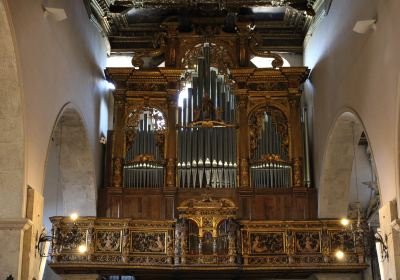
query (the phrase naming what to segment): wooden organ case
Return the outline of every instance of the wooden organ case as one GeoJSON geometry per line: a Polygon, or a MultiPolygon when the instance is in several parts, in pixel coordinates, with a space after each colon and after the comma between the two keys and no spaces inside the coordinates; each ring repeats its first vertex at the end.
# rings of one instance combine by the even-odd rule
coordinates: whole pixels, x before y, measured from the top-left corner
{"type": "MultiPolygon", "coordinates": [[[[209,36],[176,33],[176,26],[170,23],[167,27],[170,33],[161,40],[159,52],[165,52],[166,66],[155,69],[109,68],[105,72],[109,80],[115,84],[114,99],[114,129],[109,133],[105,187],[99,195],[98,214],[103,217],[157,220],[170,220],[179,218],[178,208],[188,200],[209,198],[230,200],[237,207],[236,220],[306,220],[316,218],[316,189],[307,187],[304,181],[303,142],[300,103],[301,85],[307,77],[309,69],[302,67],[282,67],[283,60],[279,55],[257,50],[257,44],[241,33],[209,36]],[[270,58],[272,62],[269,68],[250,67],[249,59],[251,54],[270,58]]],[[[142,66],[141,56],[137,55],[132,63],[142,66]]]]}

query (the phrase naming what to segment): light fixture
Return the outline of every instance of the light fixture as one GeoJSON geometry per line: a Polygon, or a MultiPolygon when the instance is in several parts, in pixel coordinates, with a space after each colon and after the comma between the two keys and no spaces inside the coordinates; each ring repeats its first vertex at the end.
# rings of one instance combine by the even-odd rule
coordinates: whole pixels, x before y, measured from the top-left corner
{"type": "Polygon", "coordinates": [[[48,17],[55,21],[62,21],[66,19],[67,19],[67,15],[65,9],[63,1],[55,0],[43,0],[42,5],[43,10],[45,18],[46,17],[48,17]]]}
{"type": "Polygon", "coordinates": [[[345,253],[341,250],[337,250],[335,253],[335,257],[339,260],[343,260],[345,256],[345,253]]]}
{"type": "MultiPolygon", "coordinates": [[[[53,232],[52,235],[47,235],[46,229],[44,228],[39,236],[37,233],[36,239],[36,243],[35,248],[40,257],[48,257],[46,243],[50,243],[52,247],[54,242],[62,246],[66,244],[77,244],[81,239],[81,235],[77,226],[76,221],[80,216],[75,212],[70,215],[70,219],[74,222],[69,228],[69,233],[65,236],[58,234],[56,236],[53,232]]],[[[79,245],[77,249],[80,253],[84,253],[87,251],[87,247],[84,245],[79,245]]]]}
{"type": "Polygon", "coordinates": [[[376,19],[372,19],[368,20],[363,20],[357,21],[353,28],[353,31],[360,34],[363,34],[369,31],[370,30],[375,30],[376,28],[376,19]]]}
{"type": "Polygon", "coordinates": [[[342,218],[340,221],[340,223],[344,226],[348,226],[350,224],[350,220],[346,218],[342,218]]]}
{"type": "Polygon", "coordinates": [[[79,217],[77,213],[75,212],[71,214],[70,217],[72,221],[76,221],[78,218],[79,217]]]}
{"type": "Polygon", "coordinates": [[[382,235],[378,232],[377,231],[374,235],[374,241],[380,245],[381,260],[384,261],[388,259],[389,257],[387,239],[388,239],[386,233],[383,238],[382,235]]]}
{"type": "Polygon", "coordinates": [[[87,250],[87,246],[85,245],[81,245],[78,247],[78,251],[82,254],[86,252],[87,250]]]}

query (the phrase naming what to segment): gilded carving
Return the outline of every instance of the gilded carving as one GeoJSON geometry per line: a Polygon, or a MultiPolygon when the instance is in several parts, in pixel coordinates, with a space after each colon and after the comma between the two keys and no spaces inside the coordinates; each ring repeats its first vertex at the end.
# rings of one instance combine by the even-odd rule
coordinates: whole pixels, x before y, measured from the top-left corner
{"type": "Polygon", "coordinates": [[[114,187],[118,187],[117,188],[121,187],[122,183],[122,172],[123,162],[122,158],[114,158],[113,167],[114,165],[114,175],[113,179],[114,187]]]}
{"type": "Polygon", "coordinates": [[[303,184],[303,176],[302,163],[302,159],[300,158],[295,158],[293,163],[294,181],[294,187],[301,187],[303,184]]]}
{"type": "Polygon", "coordinates": [[[131,247],[133,252],[138,253],[166,253],[166,247],[165,249],[166,239],[166,232],[131,232],[131,247]]]}
{"type": "Polygon", "coordinates": [[[320,240],[321,240],[320,236],[320,232],[304,231],[306,232],[295,232],[295,252],[298,253],[316,253],[321,251],[320,240]]]}
{"type": "MultiPolygon", "coordinates": [[[[344,269],[359,269],[364,268],[365,254],[363,250],[356,251],[354,236],[353,232],[341,229],[338,222],[329,220],[292,222],[238,221],[233,218],[227,219],[216,208],[210,207],[206,217],[212,222],[213,227],[204,230],[198,244],[199,249],[195,251],[189,251],[190,233],[189,219],[185,217],[174,221],[153,221],[101,218],[81,218],[77,223],[72,223],[66,218],[57,217],[52,218],[53,228],[59,228],[59,233],[63,238],[57,253],[52,255],[52,265],[61,264],[65,267],[72,266],[110,265],[117,264],[124,268],[133,265],[140,265],[142,269],[153,269],[167,265],[179,269],[180,265],[218,265],[229,267],[240,265],[250,268],[255,264],[261,269],[278,268],[283,270],[297,268],[315,268],[318,264],[318,269],[330,271],[334,269],[338,262],[333,255],[338,249],[343,250],[346,254],[345,260],[340,261],[340,266],[344,269]],[[83,254],[78,253],[77,247],[90,241],[94,237],[94,251],[83,254]],[[226,250],[217,249],[219,237],[226,238],[226,250]]],[[[219,209],[228,208],[232,204],[227,201],[222,206],[218,199],[205,198],[197,203],[192,201],[184,204],[189,208],[204,209],[208,205],[219,205],[219,209]]],[[[193,215],[197,215],[197,220],[201,220],[203,214],[189,211],[193,215]]],[[[182,215],[189,213],[182,210],[182,215]]],[[[358,234],[363,235],[362,230],[358,234]]]]}
{"type": "Polygon", "coordinates": [[[334,251],[341,250],[345,252],[354,252],[355,250],[355,243],[354,236],[351,232],[343,231],[331,231],[329,232],[330,238],[330,247],[331,251],[334,251]]]}
{"type": "Polygon", "coordinates": [[[129,90],[136,91],[150,91],[155,92],[153,91],[159,92],[168,90],[167,89],[167,84],[165,83],[149,83],[144,82],[140,83],[133,83],[129,85],[129,90]]]}
{"type": "Polygon", "coordinates": [[[284,237],[283,232],[262,232],[258,233],[250,233],[251,250],[251,254],[282,254],[285,252],[284,237]]]}
{"type": "Polygon", "coordinates": [[[247,84],[249,90],[256,91],[286,91],[287,89],[287,82],[278,82],[274,81],[268,82],[263,82],[261,81],[257,83],[256,82],[252,82],[247,84]]]}
{"type": "Polygon", "coordinates": [[[97,231],[96,237],[96,241],[95,250],[98,252],[120,252],[121,250],[121,231],[97,231]]]}

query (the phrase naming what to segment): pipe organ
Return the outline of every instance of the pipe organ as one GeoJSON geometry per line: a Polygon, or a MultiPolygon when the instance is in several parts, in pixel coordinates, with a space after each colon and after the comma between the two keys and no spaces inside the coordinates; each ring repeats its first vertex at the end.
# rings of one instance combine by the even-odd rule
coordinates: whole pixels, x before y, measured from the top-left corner
{"type": "Polygon", "coordinates": [[[188,71],[185,83],[185,89],[180,94],[182,102],[178,108],[178,177],[177,185],[181,188],[236,188],[237,163],[235,115],[235,96],[229,85],[229,78],[222,74],[210,64],[210,44],[205,43],[194,71],[188,71]]]}
{"type": "MultiPolygon", "coordinates": [[[[157,55],[150,52],[135,56],[133,62],[138,68],[108,68],[105,73],[109,81],[115,84],[114,97],[114,130],[109,132],[107,154],[106,187],[99,192],[99,212],[102,216],[152,220],[181,219],[178,209],[186,200],[207,195],[216,199],[230,199],[237,208],[235,219],[252,220],[292,220],[311,219],[316,217],[316,192],[306,180],[310,177],[303,169],[305,159],[300,107],[301,85],[308,75],[308,69],[304,67],[282,67],[283,61],[278,54],[260,50],[246,32],[233,34],[217,33],[212,36],[184,33],[174,33],[177,27],[173,22],[164,22],[168,37],[157,37],[165,59],[165,67],[145,68],[140,60],[147,55],[157,55]],[[249,62],[252,55],[267,57],[272,61],[268,68],[256,68],[249,62]]],[[[200,230],[192,236],[194,242],[205,242],[206,232],[202,233],[201,225],[197,224],[200,230]]],[[[215,230],[208,242],[220,237],[215,230]]]]}

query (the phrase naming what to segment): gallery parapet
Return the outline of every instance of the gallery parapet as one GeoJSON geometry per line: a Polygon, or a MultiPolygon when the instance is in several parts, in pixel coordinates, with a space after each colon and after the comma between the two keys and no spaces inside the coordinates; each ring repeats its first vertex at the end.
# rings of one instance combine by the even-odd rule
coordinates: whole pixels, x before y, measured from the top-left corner
{"type": "Polygon", "coordinates": [[[363,233],[346,230],[338,220],[321,220],[296,222],[290,221],[244,221],[231,218],[224,219],[195,218],[193,213],[174,221],[156,221],[86,217],[82,217],[75,221],[65,217],[52,217],[54,239],[60,241],[70,238],[71,243],[53,242],[51,252],[52,257],[51,268],[67,273],[75,271],[77,267],[84,267],[89,271],[106,271],[112,267],[113,271],[120,269],[121,271],[134,270],[139,266],[141,270],[164,269],[189,269],[193,267],[211,270],[225,268],[240,270],[264,269],[274,271],[292,271],[298,269],[305,269],[323,271],[356,271],[366,268],[363,233]],[[86,252],[80,253],[78,249],[81,244],[87,247],[86,252]],[[340,250],[343,254],[344,258],[338,259],[337,254],[340,250]],[[70,230],[72,223],[75,227],[74,231],[70,230]]]}

